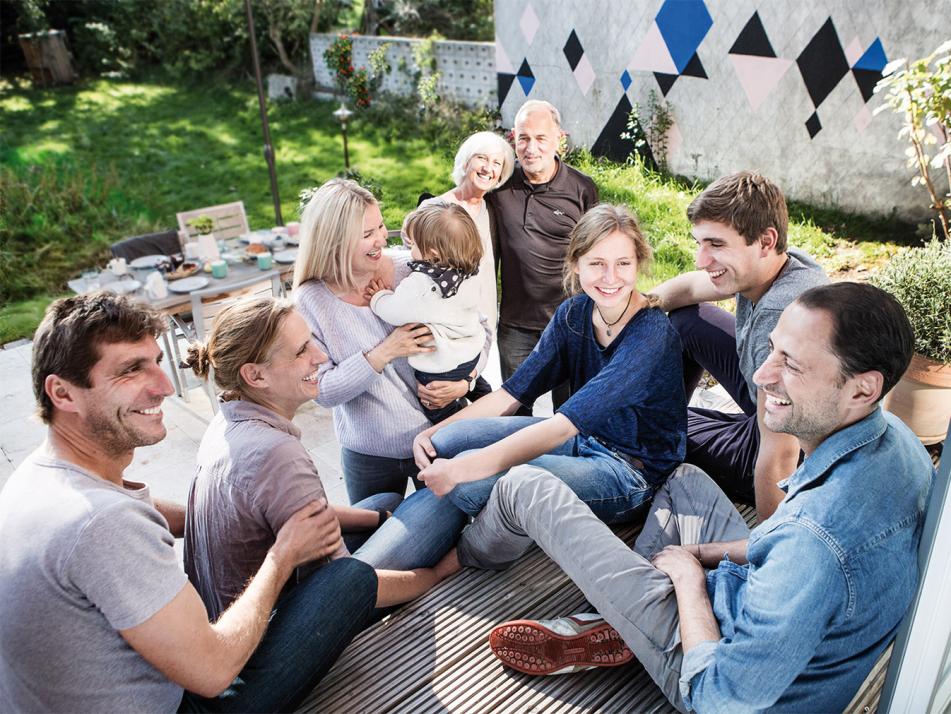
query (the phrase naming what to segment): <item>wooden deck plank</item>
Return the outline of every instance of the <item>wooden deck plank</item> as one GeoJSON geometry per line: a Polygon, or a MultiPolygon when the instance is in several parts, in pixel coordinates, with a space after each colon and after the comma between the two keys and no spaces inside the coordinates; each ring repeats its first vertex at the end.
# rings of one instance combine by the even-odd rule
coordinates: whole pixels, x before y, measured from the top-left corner
{"type": "MultiPolygon", "coordinates": [[[[302,712],[435,713],[440,712],[572,714],[586,712],[659,712],[665,714],[675,711],[637,661],[621,667],[550,677],[535,677],[504,668],[487,647],[488,633],[493,626],[510,619],[556,617],[585,609],[584,596],[554,563],[536,548],[508,570],[499,572],[468,570],[456,574],[424,597],[404,607],[359,635],[298,711],[302,712]]],[[[877,663],[847,711],[856,714],[875,712],[890,650],[877,663]]],[[[618,530],[618,536],[631,545],[641,527],[627,526],[618,530]]],[[[740,511],[749,526],[755,525],[755,509],[740,506],[740,511]]]]}

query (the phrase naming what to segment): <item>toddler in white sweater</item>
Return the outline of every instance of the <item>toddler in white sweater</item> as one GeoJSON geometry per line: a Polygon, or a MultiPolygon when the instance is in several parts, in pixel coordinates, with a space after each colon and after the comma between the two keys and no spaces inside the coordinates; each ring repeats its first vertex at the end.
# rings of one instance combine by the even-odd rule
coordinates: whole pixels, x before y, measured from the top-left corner
{"type": "MultiPolygon", "coordinates": [[[[388,290],[376,279],[366,288],[372,311],[382,319],[395,326],[418,323],[425,324],[432,333],[436,351],[409,357],[408,362],[414,369],[417,380],[424,385],[437,380],[453,381],[464,380],[471,381],[485,342],[485,334],[478,307],[480,287],[475,279],[482,254],[482,244],[475,224],[464,207],[446,202],[423,206],[409,215],[404,224],[405,241],[411,250],[410,275],[402,280],[395,290],[388,290]]],[[[443,420],[466,405],[459,399],[439,409],[430,409],[423,405],[423,410],[433,423],[443,420]]]]}

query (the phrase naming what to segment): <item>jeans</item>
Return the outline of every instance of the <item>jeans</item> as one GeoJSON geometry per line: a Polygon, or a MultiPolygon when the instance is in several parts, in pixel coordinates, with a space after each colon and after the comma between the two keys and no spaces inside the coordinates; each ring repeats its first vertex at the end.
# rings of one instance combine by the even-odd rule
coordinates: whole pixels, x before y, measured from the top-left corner
{"type": "Polygon", "coordinates": [[[178,711],[187,712],[280,712],[295,710],[334,663],[354,636],[360,632],[371,617],[376,600],[377,580],[372,567],[352,558],[342,558],[323,566],[294,588],[282,595],[275,606],[264,637],[231,686],[216,698],[207,699],[186,691],[178,711]]]}
{"type": "MultiPolygon", "coordinates": [[[[503,381],[508,380],[533,350],[544,330],[530,330],[499,324],[497,335],[501,372],[503,381]]],[[[567,381],[552,389],[553,410],[557,410],[570,397],[570,389],[567,381]]],[[[516,416],[531,416],[531,410],[523,405],[516,412],[516,416]]]]}
{"type": "Polygon", "coordinates": [[[353,557],[369,564],[378,569],[405,570],[422,567],[432,567],[453,547],[467,519],[466,515],[447,500],[438,498],[427,488],[422,488],[409,496],[397,507],[390,518],[372,534],[358,550],[352,551],[353,557]]]}
{"type": "Polygon", "coordinates": [[[407,479],[411,479],[418,490],[425,486],[417,479],[418,469],[413,458],[394,458],[366,455],[341,446],[341,464],[350,503],[356,503],[376,494],[393,492],[405,495],[407,479]]]}
{"type": "Polygon", "coordinates": [[[686,461],[703,469],[733,498],[752,504],[754,500],[754,471],[759,445],[759,432],[756,415],[756,403],[751,397],[744,377],[740,371],[735,338],[735,319],[733,315],[712,305],[704,303],[672,311],[669,316],[683,343],[684,377],[687,397],[696,389],[704,368],[722,385],[742,410],[743,414],[730,414],[708,409],[688,408],[688,431],[686,461]]]}
{"type": "MultiPolygon", "coordinates": [[[[382,493],[371,496],[351,505],[355,508],[374,510],[384,509],[393,514],[403,501],[402,495],[394,493],[382,493]]],[[[369,530],[345,532],[342,536],[348,551],[352,554],[360,548],[380,529],[373,528],[369,530]]]]}
{"type": "Polygon", "coordinates": [[[659,489],[633,550],[617,537],[563,482],[541,468],[526,466],[516,468],[496,486],[485,509],[463,533],[457,550],[462,566],[503,569],[523,555],[534,542],[565,571],[595,608],[619,633],[651,677],[677,709],[685,710],[680,691],[680,677],[683,654],[680,641],[678,608],[669,577],[651,565],[651,558],[666,546],[746,539],[749,531],[740,515],[719,488],[702,472],[691,466],[680,466],[659,489]]]}
{"type": "MultiPolygon", "coordinates": [[[[561,480],[605,523],[618,523],[632,520],[653,495],[654,487],[648,484],[641,472],[594,438],[579,435],[527,463],[551,473],[561,480]]],[[[432,441],[439,457],[450,458],[467,451],[483,448],[543,419],[539,417],[496,417],[457,421],[435,432],[432,441]]],[[[458,484],[446,498],[470,515],[475,516],[485,507],[495,483],[505,476],[504,472],[481,480],[458,484]]]]}
{"type": "MultiPolygon", "coordinates": [[[[414,376],[420,384],[427,385],[433,381],[457,381],[464,380],[468,382],[471,378],[472,372],[478,364],[479,356],[443,373],[431,373],[414,370],[414,376]]],[[[421,404],[423,412],[431,422],[435,424],[449,417],[466,406],[465,398],[459,398],[438,409],[431,409],[421,404]]]]}

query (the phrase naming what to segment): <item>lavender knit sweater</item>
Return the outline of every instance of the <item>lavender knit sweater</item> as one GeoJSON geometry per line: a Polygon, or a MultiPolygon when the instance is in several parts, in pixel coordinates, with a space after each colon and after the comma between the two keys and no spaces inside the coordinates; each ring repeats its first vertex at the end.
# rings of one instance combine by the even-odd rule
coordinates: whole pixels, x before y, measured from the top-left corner
{"type": "MultiPolygon", "coordinates": [[[[419,404],[413,370],[404,357],[393,360],[378,375],[363,354],[378,345],[394,328],[374,315],[370,308],[354,306],[334,296],[323,281],[311,280],[299,286],[293,293],[297,308],[307,322],[320,348],[329,355],[329,362],[322,367],[318,404],[332,409],[335,432],[340,445],[358,453],[393,458],[412,457],[412,443],[415,436],[430,425],[419,404]]],[[[410,273],[404,258],[394,260],[396,284],[410,273]]]]}

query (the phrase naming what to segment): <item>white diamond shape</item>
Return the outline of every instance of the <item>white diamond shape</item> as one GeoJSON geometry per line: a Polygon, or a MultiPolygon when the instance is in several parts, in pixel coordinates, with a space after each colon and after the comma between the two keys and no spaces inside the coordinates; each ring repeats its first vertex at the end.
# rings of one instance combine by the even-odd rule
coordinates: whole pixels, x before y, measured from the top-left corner
{"type": "Polygon", "coordinates": [[[584,96],[587,94],[596,77],[595,73],[585,53],[579,61],[573,73],[584,96]]]}
{"type": "Polygon", "coordinates": [[[521,16],[520,23],[520,28],[527,43],[531,45],[540,25],[540,21],[531,3],[528,3],[521,16]]]}

